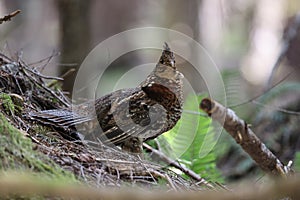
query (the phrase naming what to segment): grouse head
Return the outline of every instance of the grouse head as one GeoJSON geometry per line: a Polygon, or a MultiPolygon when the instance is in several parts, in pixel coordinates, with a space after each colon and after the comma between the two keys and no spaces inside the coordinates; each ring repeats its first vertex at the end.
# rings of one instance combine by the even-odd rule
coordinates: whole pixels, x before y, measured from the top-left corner
{"type": "Polygon", "coordinates": [[[168,66],[173,68],[176,69],[175,64],[175,57],[173,53],[167,43],[165,41],[164,48],[164,49],[160,58],[159,62],[160,64],[168,66]]]}

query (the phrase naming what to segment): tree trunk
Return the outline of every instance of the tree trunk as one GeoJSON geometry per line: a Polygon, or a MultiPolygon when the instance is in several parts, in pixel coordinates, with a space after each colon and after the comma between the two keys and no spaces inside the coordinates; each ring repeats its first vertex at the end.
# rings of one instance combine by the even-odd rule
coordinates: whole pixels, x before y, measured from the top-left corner
{"type": "MultiPolygon", "coordinates": [[[[71,1],[67,0],[57,0],[56,3],[59,12],[60,24],[61,63],[66,64],[75,63],[75,66],[71,65],[62,65],[59,70],[62,75],[72,68],[78,68],[82,62],[86,55],[89,49],[90,45],[90,31],[89,18],[90,0],[80,1],[82,0],[75,0],[71,1]]],[[[75,75],[65,77],[63,88],[65,90],[71,92],[73,88],[73,84],[75,79],[75,75]]]]}

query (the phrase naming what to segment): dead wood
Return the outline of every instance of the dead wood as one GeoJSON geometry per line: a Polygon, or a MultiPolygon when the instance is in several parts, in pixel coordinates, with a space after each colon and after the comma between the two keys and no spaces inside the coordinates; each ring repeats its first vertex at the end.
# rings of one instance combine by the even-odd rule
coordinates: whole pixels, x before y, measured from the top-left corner
{"type": "Polygon", "coordinates": [[[21,10],[17,10],[5,16],[0,18],[0,24],[2,24],[4,22],[9,21],[14,17],[21,12],[21,10]]]}
{"type": "Polygon", "coordinates": [[[235,114],[233,110],[227,108],[215,101],[208,98],[206,98],[201,101],[200,108],[206,112],[210,116],[215,120],[219,122],[224,128],[235,140],[251,157],[258,165],[261,169],[269,173],[274,175],[286,177],[290,172],[290,168],[284,165],[266,146],[255,134],[250,128],[250,126],[245,121],[241,119],[235,114]]]}

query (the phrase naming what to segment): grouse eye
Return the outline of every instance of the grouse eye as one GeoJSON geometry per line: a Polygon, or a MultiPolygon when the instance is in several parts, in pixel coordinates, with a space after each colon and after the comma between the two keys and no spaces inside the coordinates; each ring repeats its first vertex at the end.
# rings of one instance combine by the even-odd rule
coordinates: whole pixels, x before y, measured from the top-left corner
{"type": "Polygon", "coordinates": [[[144,104],[142,105],[143,109],[148,110],[149,109],[147,104],[144,104]]]}

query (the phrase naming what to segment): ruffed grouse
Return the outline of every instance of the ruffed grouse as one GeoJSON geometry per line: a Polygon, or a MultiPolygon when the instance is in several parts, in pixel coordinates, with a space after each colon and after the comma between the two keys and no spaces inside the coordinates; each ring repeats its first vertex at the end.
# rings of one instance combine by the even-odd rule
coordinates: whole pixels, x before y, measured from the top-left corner
{"type": "Polygon", "coordinates": [[[182,111],[183,99],[182,83],[183,75],[177,69],[175,65],[175,57],[166,42],[160,59],[154,70],[147,76],[146,80],[141,83],[135,88],[117,90],[98,99],[93,102],[87,102],[76,106],[72,109],[65,109],[47,110],[36,112],[30,112],[30,117],[46,124],[51,124],[57,127],[63,127],[74,128],[75,125],[89,122],[97,117],[100,127],[96,134],[98,138],[104,142],[110,142],[116,145],[121,145],[123,149],[132,152],[137,153],[141,151],[141,145],[143,141],[154,138],[173,128],[181,116],[182,111]],[[93,111],[97,113],[93,117],[93,111]]]}

